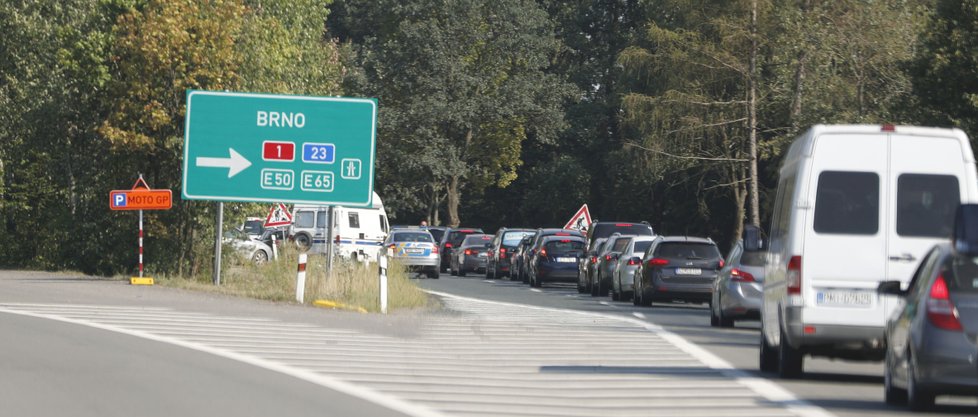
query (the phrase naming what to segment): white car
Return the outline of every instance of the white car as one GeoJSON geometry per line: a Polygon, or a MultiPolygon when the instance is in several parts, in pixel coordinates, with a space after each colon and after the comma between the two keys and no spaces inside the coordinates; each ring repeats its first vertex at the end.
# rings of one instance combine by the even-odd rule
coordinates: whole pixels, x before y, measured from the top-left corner
{"type": "Polygon", "coordinates": [[[260,241],[250,238],[248,234],[236,229],[232,229],[225,232],[223,236],[223,242],[231,246],[242,256],[252,261],[257,265],[263,265],[269,261],[272,257],[273,252],[270,246],[260,241]]]}

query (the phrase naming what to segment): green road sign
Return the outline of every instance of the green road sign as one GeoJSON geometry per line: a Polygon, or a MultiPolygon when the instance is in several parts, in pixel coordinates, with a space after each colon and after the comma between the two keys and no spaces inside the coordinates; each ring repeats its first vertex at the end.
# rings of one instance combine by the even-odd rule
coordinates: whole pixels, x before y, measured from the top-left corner
{"type": "Polygon", "coordinates": [[[182,192],[184,199],[311,204],[368,207],[372,204],[376,134],[377,102],[372,99],[312,97],[203,91],[188,91],[184,149],[182,192]]]}

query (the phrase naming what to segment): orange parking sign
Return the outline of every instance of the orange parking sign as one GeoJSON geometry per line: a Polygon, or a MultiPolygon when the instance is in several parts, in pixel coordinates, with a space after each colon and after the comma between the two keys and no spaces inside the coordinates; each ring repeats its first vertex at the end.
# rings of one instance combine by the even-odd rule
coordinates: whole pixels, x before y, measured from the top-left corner
{"type": "Polygon", "coordinates": [[[111,210],[167,210],[172,208],[172,192],[168,189],[161,189],[153,190],[148,187],[141,177],[134,185],[133,189],[129,190],[114,190],[110,192],[109,199],[109,205],[111,210]]]}

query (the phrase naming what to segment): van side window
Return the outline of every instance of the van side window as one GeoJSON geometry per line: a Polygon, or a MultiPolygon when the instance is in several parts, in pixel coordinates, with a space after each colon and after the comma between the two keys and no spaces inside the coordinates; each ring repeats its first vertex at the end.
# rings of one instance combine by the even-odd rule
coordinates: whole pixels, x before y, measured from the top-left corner
{"type": "Polygon", "coordinates": [[[880,189],[880,180],[876,173],[866,172],[823,171],[818,178],[814,219],[814,229],[817,233],[838,234],[873,235],[879,231],[880,189]]]}
{"type": "Polygon", "coordinates": [[[384,216],[380,214],[379,219],[380,223],[382,232],[384,233],[388,233],[388,225],[384,216]]]}
{"type": "Polygon", "coordinates": [[[295,217],[295,221],[294,223],[296,228],[310,228],[314,227],[314,212],[308,211],[297,211],[295,217]]]}
{"type": "Polygon", "coordinates": [[[360,228],[359,216],[358,213],[352,212],[348,214],[349,226],[351,228],[360,228]]]}
{"type": "Polygon", "coordinates": [[[922,237],[947,237],[951,235],[955,213],[960,201],[960,194],[958,180],[954,175],[901,174],[898,178],[897,193],[896,226],[897,233],[901,236],[922,237]]]}
{"type": "Polygon", "coordinates": [[[775,205],[775,211],[772,218],[771,234],[769,244],[770,251],[776,252],[780,251],[783,245],[783,238],[788,229],[791,217],[791,208],[793,204],[796,175],[792,173],[781,178],[779,182],[775,205]]]}
{"type": "Polygon", "coordinates": [[[316,227],[319,228],[325,228],[327,227],[326,222],[327,222],[326,218],[327,218],[328,211],[320,210],[321,211],[317,211],[316,222],[316,227]]]}

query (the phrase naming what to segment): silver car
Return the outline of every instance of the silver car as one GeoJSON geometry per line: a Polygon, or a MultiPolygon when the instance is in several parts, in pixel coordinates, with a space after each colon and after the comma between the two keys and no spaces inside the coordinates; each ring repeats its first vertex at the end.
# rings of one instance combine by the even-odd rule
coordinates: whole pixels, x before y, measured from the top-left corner
{"type": "Polygon", "coordinates": [[[238,254],[258,265],[263,265],[269,261],[273,255],[273,251],[270,246],[258,240],[253,239],[243,231],[236,229],[231,229],[223,233],[223,242],[232,246],[238,254]]]}
{"type": "Polygon", "coordinates": [[[438,245],[431,234],[425,230],[403,229],[394,229],[388,236],[383,245],[397,262],[406,267],[410,271],[414,271],[426,274],[430,278],[437,279],[439,275],[440,258],[438,245]]]}
{"type": "Polygon", "coordinates": [[[879,284],[878,293],[898,296],[900,302],[885,328],[884,400],[890,404],[906,403],[915,411],[933,407],[937,395],[978,395],[978,376],[976,372],[975,357],[978,351],[978,252],[965,255],[956,252],[950,243],[936,245],[921,261],[906,290],[901,289],[900,281],[887,281],[879,284]]]}
{"type": "Polygon", "coordinates": [[[655,238],[654,236],[636,236],[628,238],[628,242],[614,266],[614,270],[612,274],[611,298],[615,301],[629,301],[632,296],[633,280],[635,271],[640,263],[642,257],[655,238]]]}
{"type": "Polygon", "coordinates": [[[714,284],[712,300],[710,304],[711,310],[711,326],[718,327],[733,327],[735,320],[753,319],[758,320],[763,300],[763,286],[765,271],[765,262],[766,250],[745,250],[744,240],[739,240],[731,250],[714,284]]]}
{"type": "Polygon", "coordinates": [[[598,253],[598,258],[594,268],[594,278],[591,287],[591,296],[606,296],[612,286],[613,271],[627,243],[627,239],[632,235],[624,235],[617,233],[613,233],[608,239],[602,247],[602,251],[598,253]]]}

